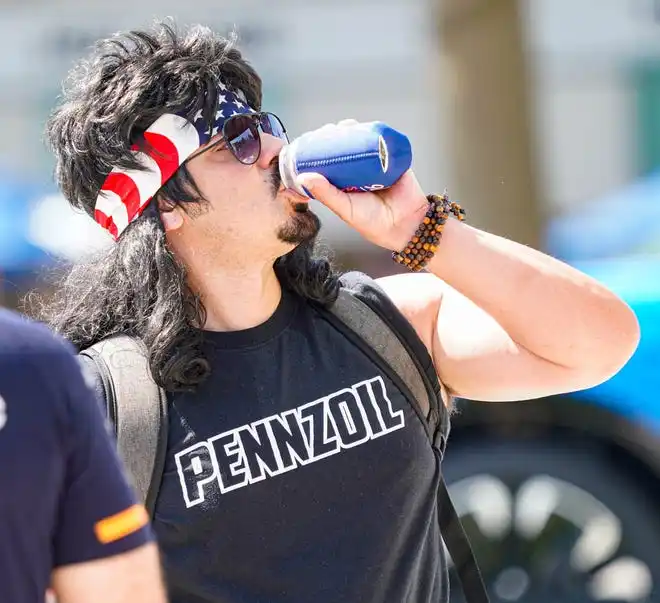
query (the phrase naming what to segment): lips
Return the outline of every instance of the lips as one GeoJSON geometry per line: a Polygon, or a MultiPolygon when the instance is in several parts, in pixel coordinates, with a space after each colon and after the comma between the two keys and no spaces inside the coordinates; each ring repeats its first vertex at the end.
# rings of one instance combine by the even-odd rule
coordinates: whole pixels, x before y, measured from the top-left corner
{"type": "Polygon", "coordinates": [[[271,173],[271,181],[275,195],[281,194],[287,197],[294,207],[294,211],[306,211],[309,200],[309,198],[303,195],[301,195],[295,190],[286,188],[281,179],[279,169],[279,163],[278,158],[274,158],[270,165],[271,173]]]}

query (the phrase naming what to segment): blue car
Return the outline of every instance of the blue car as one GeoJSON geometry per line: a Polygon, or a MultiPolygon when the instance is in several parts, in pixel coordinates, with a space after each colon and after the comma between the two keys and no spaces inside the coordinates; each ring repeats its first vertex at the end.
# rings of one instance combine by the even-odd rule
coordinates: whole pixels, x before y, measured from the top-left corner
{"type": "MultiPolygon", "coordinates": [[[[627,188],[550,222],[547,232],[546,250],[603,282],[625,299],[637,314],[643,335],[637,352],[619,374],[598,387],[571,395],[514,404],[461,402],[444,465],[452,497],[472,543],[493,602],[518,601],[540,603],[610,601],[643,602],[660,601],[660,339],[660,174],[653,174],[627,188]]],[[[455,584],[452,600],[461,601],[460,589],[455,584]]]]}

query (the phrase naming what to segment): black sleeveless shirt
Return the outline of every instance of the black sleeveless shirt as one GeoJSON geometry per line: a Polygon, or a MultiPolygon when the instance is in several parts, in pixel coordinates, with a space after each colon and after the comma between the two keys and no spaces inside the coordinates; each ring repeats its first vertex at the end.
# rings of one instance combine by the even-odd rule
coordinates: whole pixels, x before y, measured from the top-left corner
{"type": "Polygon", "coordinates": [[[363,352],[343,336],[316,308],[287,291],[275,313],[266,323],[246,331],[205,334],[205,352],[213,370],[210,378],[193,394],[171,394],[167,459],[154,519],[172,603],[437,603],[447,600],[446,564],[437,518],[436,493],[441,470],[418,414],[395,386],[363,352]]]}

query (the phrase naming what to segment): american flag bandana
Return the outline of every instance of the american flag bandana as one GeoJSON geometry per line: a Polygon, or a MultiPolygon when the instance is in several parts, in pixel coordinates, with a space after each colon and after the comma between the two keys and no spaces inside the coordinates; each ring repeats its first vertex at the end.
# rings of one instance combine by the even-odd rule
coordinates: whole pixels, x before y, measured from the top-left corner
{"type": "Polygon", "coordinates": [[[217,108],[213,126],[209,128],[202,115],[202,110],[198,111],[191,122],[182,115],[170,113],[163,114],[145,131],[144,137],[150,148],[148,152],[140,151],[135,144],[131,152],[142,166],[143,170],[129,170],[114,167],[102,185],[95,204],[94,218],[116,241],[127,226],[141,215],[155,194],[173,175],[192,153],[207,143],[222,130],[225,121],[233,115],[256,112],[248,104],[241,90],[230,90],[224,83],[219,83],[217,108]]]}

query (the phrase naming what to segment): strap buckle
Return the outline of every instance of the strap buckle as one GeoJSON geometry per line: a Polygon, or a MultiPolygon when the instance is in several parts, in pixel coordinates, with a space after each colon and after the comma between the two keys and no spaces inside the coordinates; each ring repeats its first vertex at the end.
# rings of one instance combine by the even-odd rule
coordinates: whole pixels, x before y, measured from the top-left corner
{"type": "MultiPolygon", "coordinates": [[[[447,411],[444,408],[440,410],[439,416],[436,421],[432,422],[435,427],[432,437],[432,446],[439,451],[442,460],[444,457],[445,452],[450,431],[450,423],[447,411]]],[[[435,408],[432,413],[437,414],[438,412],[435,408]]]]}
{"type": "Polygon", "coordinates": [[[433,445],[439,452],[442,460],[444,457],[445,452],[447,443],[447,437],[443,430],[439,426],[435,431],[433,438],[433,445]]]}

